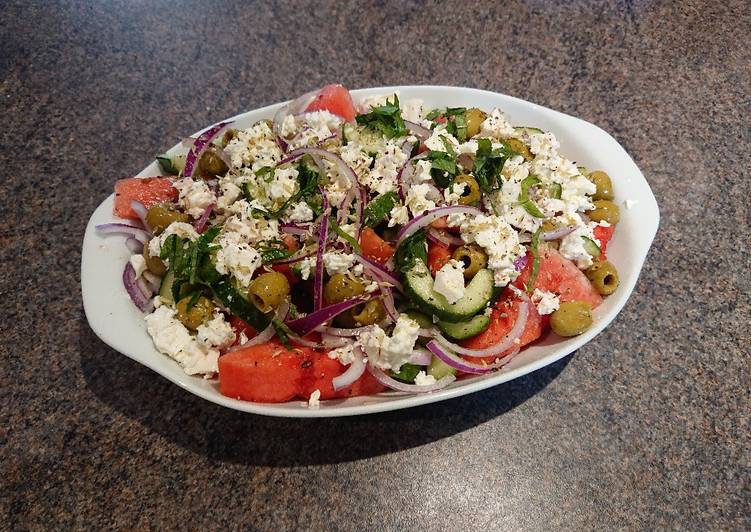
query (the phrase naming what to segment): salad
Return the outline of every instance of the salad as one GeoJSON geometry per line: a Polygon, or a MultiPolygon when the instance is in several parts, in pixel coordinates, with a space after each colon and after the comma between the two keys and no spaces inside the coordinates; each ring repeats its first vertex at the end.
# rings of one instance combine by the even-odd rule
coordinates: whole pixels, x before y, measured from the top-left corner
{"type": "Polygon", "coordinates": [[[342,85],[330,85],[293,100],[268,119],[244,129],[225,121],[184,142],[182,153],[157,156],[164,175],[116,181],[114,215],[128,220],[96,226],[100,233],[126,234],[131,255],[123,270],[123,283],[132,301],[145,316],[146,328],[158,351],[174,359],[189,374],[217,380],[222,395],[257,402],[283,402],[299,398],[316,408],[320,400],[375,394],[388,389],[410,393],[431,393],[464,376],[500,371],[519,351],[549,330],[563,337],[579,335],[593,325],[593,310],[619,286],[618,272],[605,253],[619,218],[611,181],[604,171],[589,171],[561,155],[555,135],[533,127],[513,126],[502,110],[455,107],[431,109],[420,100],[400,101],[397,93],[355,101],[342,85]]]}

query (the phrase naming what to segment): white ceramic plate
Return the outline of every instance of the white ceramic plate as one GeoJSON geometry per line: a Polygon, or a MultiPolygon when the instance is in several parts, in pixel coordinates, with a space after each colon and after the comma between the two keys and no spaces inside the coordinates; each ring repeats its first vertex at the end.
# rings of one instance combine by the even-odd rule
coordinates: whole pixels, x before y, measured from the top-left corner
{"type": "MultiPolygon", "coordinates": [[[[501,372],[462,379],[435,394],[407,395],[391,392],[371,396],[321,402],[319,409],[310,409],[305,401],[294,401],[282,404],[264,404],[240,401],[220,395],[216,381],[186,375],[175,361],[156,351],[146,330],[143,316],[130,301],[121,281],[122,268],[130,255],[124,244],[125,237],[97,235],[93,226],[113,221],[113,196],[108,197],[94,212],[87,226],[82,249],[82,289],[85,312],[92,330],[109,346],[153,370],[188,391],[210,401],[233,409],[265,415],[295,417],[323,417],[356,415],[400,409],[444,400],[481,390],[513,379],[555,362],[585,344],[606,327],[623,307],[634,287],[659,223],[658,206],[646,180],[631,158],[614,138],[593,124],[510,96],[474,89],[436,86],[402,86],[356,90],[352,92],[355,99],[398,91],[402,102],[416,97],[424,100],[427,108],[453,106],[477,107],[488,110],[498,107],[507,112],[513,124],[537,127],[554,133],[561,143],[561,154],[589,168],[606,170],[612,178],[618,204],[621,208],[621,221],[608,248],[608,257],[619,269],[621,285],[595,312],[595,325],[583,335],[565,340],[551,333],[523,351],[501,372]],[[624,200],[629,200],[630,208],[624,208],[624,200]]],[[[238,115],[233,118],[238,127],[248,127],[260,119],[270,118],[282,103],[238,115]]],[[[137,176],[160,175],[157,163],[152,163],[137,176]]],[[[170,153],[178,150],[177,144],[170,153]]]]}

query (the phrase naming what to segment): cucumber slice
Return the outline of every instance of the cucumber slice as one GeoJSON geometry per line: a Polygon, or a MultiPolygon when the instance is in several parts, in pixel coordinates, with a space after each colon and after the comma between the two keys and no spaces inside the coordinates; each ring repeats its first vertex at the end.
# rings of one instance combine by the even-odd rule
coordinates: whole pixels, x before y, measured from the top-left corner
{"type": "Polygon", "coordinates": [[[468,321],[457,323],[453,323],[439,320],[436,324],[439,329],[452,339],[461,340],[469,338],[477,335],[484,331],[490,325],[490,318],[483,314],[475,316],[468,321]]]}
{"type": "Polygon", "coordinates": [[[435,356],[433,356],[431,361],[427,369],[427,374],[433,376],[437,381],[449,375],[456,375],[457,370],[444,362],[440,359],[435,356]]]}
{"type": "Polygon", "coordinates": [[[159,295],[163,302],[167,304],[172,305],[174,302],[172,294],[172,288],[174,281],[174,273],[172,270],[168,270],[161,282],[159,290],[159,295]]]}
{"type": "Polygon", "coordinates": [[[586,236],[582,236],[583,242],[583,246],[585,250],[589,254],[594,258],[598,258],[601,254],[601,248],[597,245],[595,241],[586,236]]]}
{"type": "Polygon", "coordinates": [[[426,264],[421,260],[416,260],[414,266],[405,274],[405,290],[407,295],[421,311],[435,315],[442,320],[455,323],[469,320],[475,315],[482,311],[493,296],[494,280],[492,272],[487,269],[480,269],[466,288],[464,297],[451,305],[445,297],[434,290],[434,280],[426,264]]]}
{"type": "Polygon", "coordinates": [[[433,326],[433,322],[430,316],[422,312],[415,310],[410,310],[406,312],[407,316],[415,321],[419,324],[420,328],[429,329],[433,326]]]}
{"type": "Polygon", "coordinates": [[[521,134],[521,133],[525,133],[525,132],[530,135],[541,134],[545,132],[541,129],[537,128],[528,126],[521,126],[519,127],[514,127],[514,131],[521,134]]]}

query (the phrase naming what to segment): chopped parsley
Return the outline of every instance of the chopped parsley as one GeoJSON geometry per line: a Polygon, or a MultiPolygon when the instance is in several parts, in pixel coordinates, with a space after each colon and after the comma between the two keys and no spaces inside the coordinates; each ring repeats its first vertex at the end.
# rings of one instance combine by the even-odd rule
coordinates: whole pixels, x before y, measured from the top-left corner
{"type": "Polygon", "coordinates": [[[385,104],[377,107],[373,107],[369,113],[357,115],[356,118],[357,123],[375,131],[379,132],[387,138],[393,138],[407,136],[408,132],[401,114],[400,104],[396,93],[391,101],[387,99],[385,104]]]}
{"type": "Polygon", "coordinates": [[[445,188],[449,186],[458,172],[458,169],[455,156],[447,152],[430,150],[426,155],[426,159],[431,162],[431,168],[430,173],[433,180],[438,187],[445,188]]]}

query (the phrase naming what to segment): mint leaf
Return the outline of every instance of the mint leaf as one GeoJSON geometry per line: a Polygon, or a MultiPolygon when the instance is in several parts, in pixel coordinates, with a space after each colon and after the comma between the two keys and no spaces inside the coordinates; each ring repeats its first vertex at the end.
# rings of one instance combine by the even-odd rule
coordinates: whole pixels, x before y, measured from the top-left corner
{"type": "Polygon", "coordinates": [[[396,250],[395,255],[396,268],[404,274],[412,268],[416,260],[421,260],[427,265],[427,252],[426,233],[422,228],[403,241],[396,250]]]}
{"type": "Polygon", "coordinates": [[[492,149],[492,144],[489,138],[480,138],[478,141],[478,147],[475,158],[473,170],[473,174],[483,192],[490,192],[501,188],[500,174],[503,167],[510,154],[505,148],[492,149]]]}

